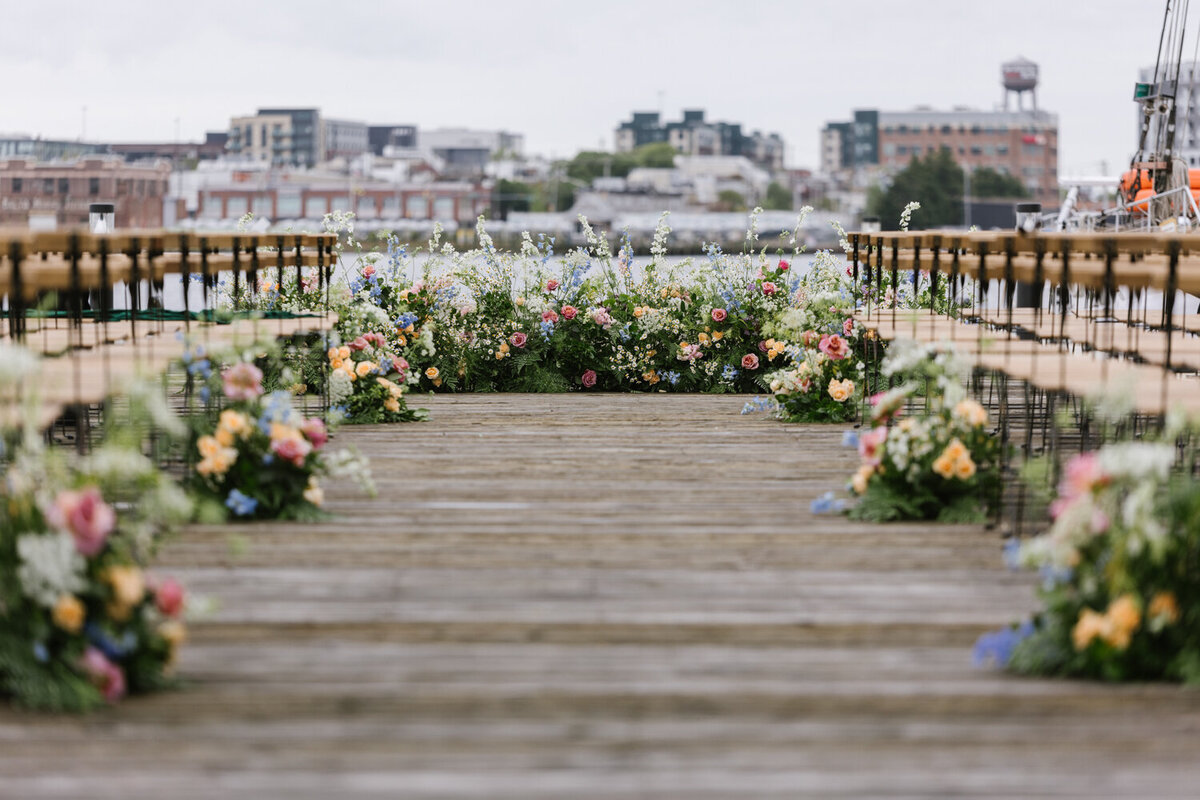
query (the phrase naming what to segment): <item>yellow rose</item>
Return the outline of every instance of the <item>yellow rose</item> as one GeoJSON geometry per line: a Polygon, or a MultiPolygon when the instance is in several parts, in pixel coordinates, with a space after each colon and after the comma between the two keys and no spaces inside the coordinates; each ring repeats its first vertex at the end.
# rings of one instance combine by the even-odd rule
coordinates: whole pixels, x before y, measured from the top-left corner
{"type": "Polygon", "coordinates": [[[330,360],[337,358],[339,353],[338,348],[332,347],[327,351],[327,355],[330,360]]]}
{"type": "Polygon", "coordinates": [[[698,341],[703,344],[708,344],[710,340],[708,334],[701,332],[698,336],[698,341]]]}
{"type": "Polygon", "coordinates": [[[303,437],[299,429],[293,426],[275,422],[271,424],[270,437],[271,441],[274,442],[289,439],[302,439],[303,437]]]}
{"type": "Polygon", "coordinates": [[[633,315],[637,318],[641,318],[646,312],[646,307],[642,306],[638,306],[633,309],[633,315]]]}
{"type": "Polygon", "coordinates": [[[219,441],[213,436],[208,435],[200,437],[197,441],[197,447],[200,454],[203,458],[209,458],[217,454],[223,447],[219,441]]]}
{"type": "Polygon", "coordinates": [[[957,404],[952,411],[955,417],[964,421],[969,425],[974,426],[981,426],[987,423],[987,412],[985,408],[976,401],[969,399],[964,399],[957,404]]]}
{"type": "Polygon", "coordinates": [[[250,433],[251,427],[248,417],[243,413],[230,409],[222,410],[219,420],[219,428],[230,432],[235,435],[244,437],[250,433]]]}
{"type": "Polygon", "coordinates": [[[965,455],[969,455],[968,450],[959,439],[954,438],[946,447],[942,455],[952,461],[956,461],[965,455]]]}
{"type": "Polygon", "coordinates": [[[655,384],[658,383],[660,379],[655,370],[651,370],[642,374],[642,379],[651,384],[655,384]]]}
{"type": "Polygon", "coordinates": [[[345,345],[338,348],[338,357],[343,360],[350,359],[351,351],[349,347],[345,345]]]}
{"type": "Polygon", "coordinates": [[[399,401],[393,396],[388,396],[384,402],[384,409],[389,412],[398,413],[400,409],[399,401]]]}
{"type": "Polygon", "coordinates": [[[1109,629],[1101,633],[1103,639],[1118,650],[1125,650],[1129,645],[1132,634],[1137,628],[1141,621],[1141,614],[1136,602],[1131,595],[1126,594],[1119,597],[1111,603],[1105,615],[1109,629]]]}
{"type": "Polygon", "coordinates": [[[439,372],[438,368],[431,366],[425,370],[425,374],[428,379],[433,380],[439,377],[440,372],[439,372]]]}
{"type": "Polygon", "coordinates": [[[1158,621],[1162,625],[1170,625],[1178,621],[1180,614],[1177,602],[1173,592],[1159,592],[1152,599],[1147,610],[1147,618],[1158,621]]]}
{"type": "Polygon", "coordinates": [[[724,334],[723,332],[718,330],[712,333],[712,339],[714,342],[719,341],[723,338],[724,334]]]}
{"type": "Polygon", "coordinates": [[[523,307],[525,303],[524,297],[517,297],[514,302],[517,307],[523,307]]]}
{"type": "Polygon", "coordinates": [[[359,377],[364,377],[377,367],[373,362],[367,361],[357,363],[356,372],[359,377]]]}
{"type": "Polygon", "coordinates": [[[497,350],[498,351],[494,351],[494,355],[497,360],[503,360],[507,354],[505,352],[497,350]]]}
{"type": "Polygon", "coordinates": [[[339,358],[331,360],[331,365],[332,369],[341,369],[344,363],[342,359],[339,358]]]}
{"type": "Polygon", "coordinates": [[[954,468],[955,462],[944,454],[935,460],[932,466],[933,470],[944,479],[950,479],[954,474],[954,468]]]}
{"type": "Polygon", "coordinates": [[[1076,650],[1081,651],[1087,648],[1094,639],[1101,635],[1107,626],[1104,616],[1089,608],[1085,608],[1081,612],[1077,622],[1072,631],[1072,640],[1076,650]]]}
{"type": "Polygon", "coordinates": [[[961,457],[954,462],[954,471],[957,478],[961,480],[969,480],[976,472],[976,466],[969,454],[961,457]]]}
{"type": "Polygon", "coordinates": [[[501,342],[499,348],[500,352],[504,353],[508,353],[510,350],[510,345],[506,342],[501,342]]]}
{"type": "Polygon", "coordinates": [[[323,490],[320,486],[315,477],[310,477],[307,487],[304,492],[303,495],[306,500],[316,506],[323,506],[324,498],[324,494],[323,490]]]}
{"type": "Polygon", "coordinates": [[[439,387],[441,386],[443,382],[441,378],[440,377],[432,380],[432,382],[435,387],[439,387]]]}
{"type": "Polygon", "coordinates": [[[108,615],[116,621],[124,621],[128,619],[133,607],[142,601],[145,595],[145,581],[141,570],[135,566],[110,566],[101,574],[101,580],[109,584],[112,590],[112,597],[107,607],[108,615]]]}
{"type": "Polygon", "coordinates": [[[83,605],[73,594],[63,594],[58,598],[52,611],[52,620],[55,625],[68,633],[77,634],[82,628],[85,616],[85,610],[83,605]]]}
{"type": "Polygon", "coordinates": [[[218,428],[215,438],[222,447],[231,447],[234,443],[234,434],[225,428],[218,428]]]}
{"type": "Polygon", "coordinates": [[[861,496],[866,493],[870,478],[874,475],[874,468],[868,464],[862,464],[853,477],[851,483],[851,488],[856,494],[861,496]]]}
{"type": "Polygon", "coordinates": [[[841,381],[835,380],[831,380],[828,388],[829,395],[837,402],[844,402],[852,396],[855,387],[853,382],[847,379],[841,381]]]}
{"type": "Polygon", "coordinates": [[[397,336],[398,346],[403,347],[407,345],[407,339],[403,336],[399,335],[397,336]]]}

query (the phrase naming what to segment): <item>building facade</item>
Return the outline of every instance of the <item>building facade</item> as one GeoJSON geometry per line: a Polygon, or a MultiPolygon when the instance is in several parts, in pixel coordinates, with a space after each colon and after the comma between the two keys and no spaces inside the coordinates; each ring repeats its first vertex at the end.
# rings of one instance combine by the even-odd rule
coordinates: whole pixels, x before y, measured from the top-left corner
{"type": "Polygon", "coordinates": [[[890,171],[902,169],[915,158],[922,158],[946,148],[959,165],[969,170],[987,167],[1018,178],[1034,199],[1046,205],[1056,205],[1058,201],[1058,122],[1055,114],[1037,110],[983,111],[960,108],[948,111],[921,108],[904,112],[857,110],[853,122],[827,123],[821,134],[821,168],[829,174],[869,167],[880,167],[890,171]]]}
{"type": "Polygon", "coordinates": [[[319,220],[326,214],[336,212],[353,212],[360,220],[433,220],[469,223],[488,210],[490,193],[479,184],[448,182],[404,185],[370,184],[350,188],[328,184],[207,187],[199,191],[199,217],[210,220],[236,220],[248,212],[272,220],[319,220]]]}
{"type": "Polygon", "coordinates": [[[162,227],[164,199],[168,192],[169,164],[161,161],[151,164],[127,164],[117,157],[97,157],[68,162],[37,162],[26,159],[0,159],[0,225],[29,226],[35,219],[44,227],[51,220],[56,227],[87,226],[90,203],[111,202],[115,204],[115,226],[125,229],[162,227]]]}
{"type": "Polygon", "coordinates": [[[630,120],[619,125],[615,131],[615,145],[617,152],[629,152],[640,146],[667,141],[679,154],[693,156],[744,156],[762,168],[776,170],[783,168],[785,147],[782,138],[776,133],[766,134],[756,131],[746,135],[740,123],[712,122],[705,120],[705,111],[701,109],[683,110],[683,118],[678,121],[663,123],[658,112],[634,112],[630,120]]]}
{"type": "Polygon", "coordinates": [[[322,161],[329,161],[338,158],[351,159],[369,151],[368,126],[363,122],[329,119],[320,119],[321,133],[322,161]]]}
{"type": "Polygon", "coordinates": [[[313,108],[305,109],[261,109],[253,116],[236,117],[231,120],[226,150],[236,158],[279,166],[313,167],[324,160],[323,130],[319,111],[313,108]]]}
{"type": "Polygon", "coordinates": [[[103,144],[61,140],[48,140],[21,134],[0,135],[0,158],[18,158],[42,161],[72,159],[92,155],[101,155],[108,151],[108,145],[103,144]]]}
{"type": "Polygon", "coordinates": [[[386,148],[414,149],[417,144],[417,129],[415,125],[381,125],[379,126],[368,126],[368,141],[370,152],[378,156],[384,156],[386,148]]]}

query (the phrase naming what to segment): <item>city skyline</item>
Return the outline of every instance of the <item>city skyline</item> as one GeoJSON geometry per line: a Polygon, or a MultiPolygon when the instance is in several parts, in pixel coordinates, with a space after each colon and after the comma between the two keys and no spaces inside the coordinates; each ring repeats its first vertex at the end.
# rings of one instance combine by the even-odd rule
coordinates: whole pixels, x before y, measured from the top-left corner
{"type": "Polygon", "coordinates": [[[1084,15],[1075,4],[1016,1],[997,7],[935,0],[901,4],[884,0],[853,0],[837,4],[764,0],[695,7],[671,2],[610,2],[602,8],[553,7],[517,0],[501,8],[473,3],[360,3],[335,19],[316,2],[264,3],[253,8],[222,1],[168,12],[143,0],[118,0],[103,6],[61,0],[6,10],[9,22],[0,33],[0,68],[20,77],[0,88],[0,131],[97,141],[199,140],[208,130],[226,130],[231,118],[265,106],[317,107],[332,117],[436,127],[500,128],[525,134],[528,152],[564,159],[581,149],[612,149],[614,127],[634,110],[660,111],[673,118],[685,108],[705,108],[710,118],[739,120],[747,131],[779,132],[787,144],[788,166],[816,168],[821,126],[864,106],[900,111],[920,105],[989,109],[1001,103],[1000,63],[1022,55],[1040,64],[1039,106],[1060,115],[1060,172],[1068,175],[1118,172],[1129,161],[1135,142],[1132,90],[1138,70],[1154,60],[1162,13],[1124,19],[1127,4],[1097,0],[1084,15]]]}

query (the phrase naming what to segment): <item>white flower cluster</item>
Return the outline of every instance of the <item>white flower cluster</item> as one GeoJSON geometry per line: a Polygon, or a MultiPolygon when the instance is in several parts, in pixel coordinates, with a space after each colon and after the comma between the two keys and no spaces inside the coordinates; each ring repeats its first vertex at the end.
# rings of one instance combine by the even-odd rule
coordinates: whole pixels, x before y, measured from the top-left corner
{"type": "Polygon", "coordinates": [[[331,404],[339,405],[347,401],[353,395],[353,383],[348,373],[342,369],[336,369],[331,372],[329,380],[329,392],[331,404]]]}
{"type": "Polygon", "coordinates": [[[60,531],[46,535],[30,533],[19,536],[16,542],[16,550],[21,562],[17,574],[23,590],[27,596],[46,608],[52,608],[62,594],[75,594],[86,588],[83,575],[86,565],[83,556],[79,553],[73,537],[68,533],[60,531]]]}
{"type": "Polygon", "coordinates": [[[909,227],[911,216],[914,211],[918,210],[922,207],[919,202],[914,201],[907,204],[902,211],[899,222],[899,226],[901,230],[907,232],[909,227]]]}

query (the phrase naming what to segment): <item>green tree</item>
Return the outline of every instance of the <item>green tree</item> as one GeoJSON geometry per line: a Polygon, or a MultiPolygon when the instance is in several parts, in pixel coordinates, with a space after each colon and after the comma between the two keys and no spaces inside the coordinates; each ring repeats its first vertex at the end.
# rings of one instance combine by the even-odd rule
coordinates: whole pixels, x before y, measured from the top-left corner
{"type": "Polygon", "coordinates": [[[988,167],[982,167],[972,171],[970,181],[970,193],[973,198],[1006,199],[1021,199],[1029,196],[1028,190],[1018,178],[1007,173],[1003,173],[988,167]]]}
{"type": "Polygon", "coordinates": [[[519,182],[502,179],[497,181],[493,189],[491,201],[492,216],[497,219],[506,220],[510,212],[529,212],[535,196],[535,187],[519,182]]]}
{"type": "Polygon", "coordinates": [[[728,211],[743,211],[747,210],[747,204],[743,195],[732,189],[726,189],[718,192],[717,205],[719,210],[728,211]]]}
{"type": "Polygon", "coordinates": [[[786,188],[778,182],[772,181],[768,186],[763,204],[764,209],[785,210],[791,210],[793,207],[793,200],[792,193],[786,188]]]}
{"type": "Polygon", "coordinates": [[[638,166],[652,168],[670,168],[674,166],[676,151],[673,146],[666,142],[658,142],[640,146],[634,150],[632,154],[638,166]]]}
{"type": "Polygon", "coordinates": [[[913,220],[912,228],[932,228],[962,224],[963,171],[954,160],[948,148],[943,148],[921,159],[914,157],[908,166],[893,176],[891,183],[886,189],[875,188],[868,195],[867,211],[880,217],[884,229],[893,230],[898,229],[900,214],[908,202],[919,201],[922,207],[913,220]]]}

